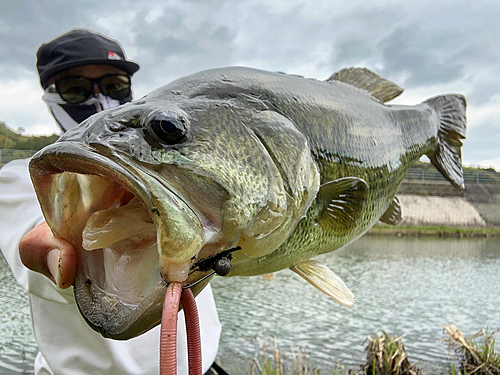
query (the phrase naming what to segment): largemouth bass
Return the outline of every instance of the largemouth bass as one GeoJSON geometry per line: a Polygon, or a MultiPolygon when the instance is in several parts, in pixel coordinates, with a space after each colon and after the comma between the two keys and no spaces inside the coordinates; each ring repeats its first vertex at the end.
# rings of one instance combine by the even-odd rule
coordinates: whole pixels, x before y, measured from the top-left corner
{"type": "Polygon", "coordinates": [[[141,334],[159,323],[165,282],[177,281],[199,292],[214,273],[230,276],[268,275],[288,267],[320,290],[345,306],[353,306],[353,296],[345,284],[332,271],[311,258],[340,248],[361,236],[379,220],[395,224],[401,219],[401,209],[395,195],[408,169],[425,154],[455,187],[464,188],[460,148],[465,134],[465,97],[454,94],[435,97],[415,106],[384,105],[402,92],[401,88],[364,68],[344,69],[324,81],[239,67],[203,71],[177,80],[131,103],[96,114],[35,155],[30,163],[30,173],[46,220],[55,235],[71,242],[79,251],[79,264],[74,290],[79,309],[90,326],[105,336],[116,339],[127,339],[141,334]]]}

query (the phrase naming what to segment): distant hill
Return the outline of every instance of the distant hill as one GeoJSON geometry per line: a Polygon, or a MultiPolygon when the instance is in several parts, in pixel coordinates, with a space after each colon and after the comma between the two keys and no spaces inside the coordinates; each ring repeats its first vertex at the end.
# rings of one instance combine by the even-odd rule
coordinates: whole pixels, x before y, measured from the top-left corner
{"type": "Polygon", "coordinates": [[[51,143],[55,142],[59,137],[58,135],[44,136],[26,136],[9,128],[5,122],[0,121],[0,149],[32,150],[38,150],[51,143]]]}

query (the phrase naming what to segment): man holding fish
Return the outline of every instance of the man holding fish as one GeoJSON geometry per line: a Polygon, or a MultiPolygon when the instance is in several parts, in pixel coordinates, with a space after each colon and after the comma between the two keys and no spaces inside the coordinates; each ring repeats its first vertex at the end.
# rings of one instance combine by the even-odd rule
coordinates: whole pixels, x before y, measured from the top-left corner
{"type": "MultiPolygon", "coordinates": [[[[69,130],[57,142],[42,149],[30,161],[30,177],[48,225],[55,234],[76,246],[77,252],[63,251],[55,257],[57,265],[34,268],[49,275],[51,267],[61,287],[74,280],[75,301],[87,324],[104,336],[125,341],[147,333],[162,320],[162,300],[166,306],[176,306],[180,287],[198,295],[213,276],[252,276],[270,274],[288,267],[320,291],[346,307],[354,306],[354,296],[338,275],[313,257],[339,249],[365,234],[379,220],[396,225],[401,219],[401,207],[395,195],[409,168],[425,154],[443,175],[457,188],[464,188],[461,148],[466,131],[466,100],[461,94],[438,95],[414,106],[385,104],[402,93],[404,89],[363,67],[343,68],[324,81],[242,67],[213,68],[178,79],[127,105],[109,109],[86,120],[79,126],[69,130]]],[[[74,77],[56,77],[55,90],[66,101],[83,102],[89,96],[86,90],[65,90],[74,77]]],[[[102,92],[107,90],[114,100],[123,100],[121,83],[112,95],[110,89],[102,90],[105,77],[97,81],[102,92]]],[[[177,308],[165,309],[167,322],[177,317],[177,308]]],[[[167,339],[169,351],[175,353],[173,334],[167,339]]],[[[26,239],[20,245],[32,244],[26,239]]]]}
{"type": "MultiPolygon", "coordinates": [[[[73,245],[64,239],[56,238],[44,220],[28,174],[28,160],[16,160],[3,167],[0,172],[0,247],[11,268],[18,283],[28,290],[35,336],[40,350],[35,360],[35,374],[154,374],[158,372],[159,327],[128,341],[110,340],[93,331],[83,319],[76,305],[72,290],[77,264],[77,256],[73,245]],[[32,270],[27,270],[22,263],[32,270]]],[[[139,69],[139,65],[126,59],[123,49],[116,41],[87,30],[79,29],[68,32],[41,46],[37,53],[37,68],[44,93],[43,99],[54,118],[64,132],[76,126],[82,121],[99,111],[132,101],[131,77],[139,69]]],[[[200,313],[203,357],[203,371],[208,373],[217,353],[221,328],[210,287],[206,287],[196,298],[200,313]]],[[[183,328],[178,330],[180,336],[177,352],[179,374],[187,373],[187,358],[183,328]]],[[[184,319],[179,319],[181,326],[184,319]]]]}

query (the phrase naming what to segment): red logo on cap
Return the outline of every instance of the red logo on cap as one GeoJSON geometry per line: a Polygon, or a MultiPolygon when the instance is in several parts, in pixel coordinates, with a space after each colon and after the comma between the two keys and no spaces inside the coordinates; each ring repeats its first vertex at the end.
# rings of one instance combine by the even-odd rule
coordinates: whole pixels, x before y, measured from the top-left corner
{"type": "Polygon", "coordinates": [[[108,51],[108,59],[111,60],[122,60],[122,58],[116,53],[112,51],[108,51]]]}

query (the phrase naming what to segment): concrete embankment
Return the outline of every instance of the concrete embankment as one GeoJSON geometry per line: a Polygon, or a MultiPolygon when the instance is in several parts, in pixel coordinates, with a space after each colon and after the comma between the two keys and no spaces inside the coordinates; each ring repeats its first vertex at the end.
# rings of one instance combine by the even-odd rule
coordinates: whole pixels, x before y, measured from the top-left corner
{"type": "Polygon", "coordinates": [[[424,182],[404,181],[398,192],[398,197],[401,203],[403,216],[403,221],[400,225],[438,225],[464,227],[475,227],[500,226],[500,184],[467,184],[465,191],[453,188],[448,182],[424,182]]]}
{"type": "Polygon", "coordinates": [[[463,197],[447,197],[429,196],[407,195],[398,195],[402,208],[403,220],[400,225],[415,225],[419,226],[432,225],[460,226],[469,227],[485,227],[487,224],[475,207],[463,197]]]}

